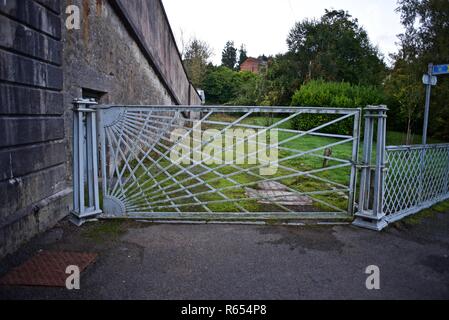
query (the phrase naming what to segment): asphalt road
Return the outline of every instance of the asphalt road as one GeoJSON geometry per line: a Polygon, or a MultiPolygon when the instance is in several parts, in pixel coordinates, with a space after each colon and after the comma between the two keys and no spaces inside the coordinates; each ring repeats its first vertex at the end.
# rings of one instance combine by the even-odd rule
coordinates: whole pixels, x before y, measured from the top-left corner
{"type": "Polygon", "coordinates": [[[360,229],[349,225],[339,226],[301,226],[297,227],[249,225],[158,225],[134,222],[100,222],[77,228],[64,221],[55,228],[32,241],[17,253],[4,259],[0,265],[0,276],[41,249],[95,252],[99,254],[98,260],[81,275],[81,290],[70,291],[64,288],[16,287],[0,287],[0,299],[290,299],[449,299],[449,213],[440,213],[433,217],[425,219],[419,224],[412,225],[401,223],[381,233],[360,229]],[[367,276],[364,272],[368,265],[377,265],[380,269],[380,290],[367,290],[365,284],[367,276]]]}

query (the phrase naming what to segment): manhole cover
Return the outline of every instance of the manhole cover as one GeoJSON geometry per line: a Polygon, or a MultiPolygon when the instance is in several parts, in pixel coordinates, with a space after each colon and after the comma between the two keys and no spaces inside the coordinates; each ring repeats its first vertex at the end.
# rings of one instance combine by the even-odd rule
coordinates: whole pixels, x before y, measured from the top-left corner
{"type": "Polygon", "coordinates": [[[65,273],[67,267],[71,265],[78,266],[81,273],[87,266],[94,262],[98,254],[91,253],[61,252],[41,251],[21,265],[13,269],[2,278],[0,280],[1,285],[43,286],[60,287],[65,287],[66,280],[69,275],[65,273]]]}

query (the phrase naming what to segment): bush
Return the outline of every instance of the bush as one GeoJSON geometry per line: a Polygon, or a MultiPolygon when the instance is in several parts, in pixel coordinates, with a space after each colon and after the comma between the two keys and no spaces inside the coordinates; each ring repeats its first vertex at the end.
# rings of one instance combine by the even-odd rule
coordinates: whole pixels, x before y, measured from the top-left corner
{"type": "Polygon", "coordinates": [[[202,88],[206,94],[206,104],[223,104],[227,103],[233,99],[237,96],[241,81],[238,76],[237,72],[234,71],[226,67],[221,66],[219,67],[209,66],[204,83],[202,88]]]}
{"type": "Polygon", "coordinates": [[[235,72],[236,82],[235,97],[226,103],[227,105],[248,106],[253,106],[258,104],[257,101],[259,97],[258,90],[258,82],[260,81],[260,77],[253,73],[245,71],[235,72]]]}
{"type": "MultiPolygon", "coordinates": [[[[378,87],[354,85],[344,82],[327,82],[320,80],[315,80],[307,83],[294,93],[291,104],[293,106],[328,107],[351,108],[363,108],[368,105],[377,105],[385,103],[385,98],[383,93],[378,87]]],[[[291,123],[293,129],[298,130],[306,131],[339,117],[334,115],[312,114],[303,114],[293,119],[291,123]]],[[[350,118],[332,125],[326,127],[318,131],[323,132],[339,134],[352,134],[353,122],[350,118]]]]}

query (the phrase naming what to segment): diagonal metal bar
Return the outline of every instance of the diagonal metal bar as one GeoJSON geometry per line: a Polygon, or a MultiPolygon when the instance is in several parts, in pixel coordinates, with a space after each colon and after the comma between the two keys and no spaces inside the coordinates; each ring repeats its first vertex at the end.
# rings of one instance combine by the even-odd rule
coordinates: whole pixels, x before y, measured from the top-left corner
{"type": "MultiPolygon", "coordinates": [[[[281,124],[285,122],[298,115],[299,114],[294,114],[266,128],[260,132],[256,134],[251,135],[242,140],[238,143],[224,149],[223,152],[229,151],[230,147],[234,148],[234,147],[243,143],[251,138],[256,137],[261,134],[266,132],[267,131],[276,127],[276,126],[281,124]]],[[[208,140],[207,142],[200,145],[195,148],[193,148],[192,152],[196,152],[195,151],[199,152],[201,147],[208,145],[210,143],[208,140]]],[[[260,151],[256,151],[246,156],[245,158],[247,158],[258,153],[260,151]]],[[[196,165],[195,161],[194,164],[188,167],[187,170],[189,170],[196,166],[196,165]]],[[[215,169],[217,169],[221,168],[227,165],[226,163],[224,164],[215,169]]],[[[180,157],[179,161],[180,160],[186,159],[185,155],[181,157],[180,157]]],[[[210,156],[208,159],[203,159],[203,161],[206,161],[212,159],[210,156]]]]}
{"type": "MultiPolygon", "coordinates": [[[[296,177],[303,176],[305,175],[305,171],[301,173],[297,173],[283,176],[279,177],[275,177],[266,179],[263,181],[278,181],[284,179],[292,178],[296,177]]],[[[316,173],[328,170],[336,169],[344,167],[347,167],[347,165],[341,164],[342,165],[338,165],[331,167],[323,168],[309,171],[306,173],[316,173]]],[[[235,188],[235,186],[231,186],[229,187],[225,187],[217,189],[218,190],[222,191],[227,190],[234,188],[235,188]]],[[[245,183],[239,185],[241,186],[238,187],[250,186],[254,184],[253,182],[249,182],[251,183],[245,183]]],[[[154,205],[159,203],[163,201],[153,201],[152,204],[154,205]]],[[[206,194],[207,192],[196,193],[197,197],[199,195],[206,194]]],[[[182,199],[186,197],[180,196],[182,197],[177,197],[171,199],[182,199]]],[[[228,176],[230,176],[237,175],[235,174],[240,174],[238,171],[237,173],[233,173],[228,176]]],[[[334,209],[341,211],[341,209],[337,207],[333,206],[334,209]]],[[[168,192],[167,194],[171,194],[175,192],[173,190],[172,192],[168,192]]]]}
{"type": "MultiPolygon", "coordinates": [[[[165,168],[155,162],[152,157],[147,157],[149,158],[151,162],[156,163],[156,165],[159,170],[164,172],[167,176],[171,177],[170,173],[165,170],[165,168]]],[[[185,188],[184,187],[182,191],[183,191],[187,193],[189,195],[195,200],[196,200],[199,204],[200,200],[196,198],[196,197],[189,189],[185,188]]],[[[156,152],[161,156],[167,158],[169,161],[169,158],[168,158],[156,149],[152,150],[156,152]]],[[[161,188],[160,183],[158,183],[155,179],[155,184],[160,188],[161,192],[165,193],[161,188]]],[[[178,184],[182,186],[183,187],[175,178],[170,179],[176,184],[178,184]]],[[[212,212],[207,206],[203,206],[204,209],[208,212],[212,212]]],[[[130,130],[125,128],[124,130],[128,132],[133,133],[130,130]]],[[[151,174],[151,171],[145,172],[153,177],[151,174]]],[[[144,151],[139,146],[139,148],[143,153],[144,151]]],[[[144,193],[143,196],[147,199],[146,195],[144,193]]],[[[135,155],[136,159],[138,159],[138,155],[135,155]]],[[[204,183],[205,182],[199,179],[199,181],[204,183]]],[[[144,166],[141,167],[145,170],[144,166]]],[[[156,143],[158,143],[157,140],[156,143]]]]}
{"type": "MultiPolygon", "coordinates": [[[[126,195],[116,195],[116,197],[120,199],[126,203],[126,195]]],[[[160,186],[150,173],[149,174],[150,177],[153,181],[155,186],[156,185],[157,187],[161,187],[160,186]]],[[[140,185],[137,181],[137,185],[138,185],[140,190],[137,190],[137,194],[143,195],[143,193],[141,189],[140,185]]],[[[122,142],[134,153],[134,149],[131,148],[125,141],[122,142]]],[[[145,197],[145,201],[151,211],[151,205],[145,197]]],[[[126,164],[128,168],[128,170],[132,171],[130,166],[129,165],[127,161],[126,164]]],[[[132,174],[134,178],[134,179],[138,179],[136,175],[135,177],[134,170],[132,174]]],[[[169,200],[170,198],[167,196],[166,198],[169,200]]],[[[126,138],[127,138],[129,139],[130,138],[126,136],[126,138]]],[[[114,130],[113,127],[112,130],[114,130]]],[[[174,202],[171,203],[174,204],[174,202]]],[[[129,207],[129,205],[126,206],[129,207]]]]}
{"type": "MultiPolygon", "coordinates": [[[[195,175],[178,164],[177,163],[177,167],[178,167],[184,172],[185,172],[193,178],[197,180],[201,183],[205,185],[211,190],[212,190],[225,199],[229,199],[226,195],[215,189],[209,184],[195,175]]],[[[227,180],[232,183],[237,184],[239,183],[234,180],[229,178],[227,178],[222,174],[218,172],[213,172],[214,174],[227,180]]],[[[235,205],[238,209],[244,211],[242,212],[247,212],[249,211],[242,207],[237,203],[235,205]]],[[[156,149],[153,150],[163,157],[167,160],[171,160],[156,149]]],[[[201,163],[197,164],[199,165],[204,169],[210,169],[201,163]]],[[[166,149],[169,147],[157,142],[157,144],[166,149]]],[[[162,168],[160,169],[166,173],[166,169],[162,168]]],[[[283,207],[289,211],[292,211],[287,208],[283,207]]],[[[183,186],[182,190],[186,189],[183,186]]],[[[161,138],[164,139],[169,140],[165,138],[161,138]]],[[[169,175],[168,172],[167,175],[169,175]]]]}
{"type": "MultiPolygon", "coordinates": [[[[311,156],[316,157],[321,159],[325,159],[339,162],[344,163],[350,163],[351,161],[349,160],[341,159],[329,156],[325,156],[318,154],[310,154],[311,156]]],[[[282,151],[296,152],[300,152],[303,150],[297,149],[293,149],[286,147],[278,147],[278,149],[282,151]]],[[[231,127],[230,123],[225,123],[229,126],[223,129],[222,129],[220,133],[224,132],[226,130],[230,127],[231,127]]],[[[297,131],[289,130],[289,133],[294,133],[292,132],[299,133],[303,133],[306,131],[297,131]]],[[[350,138],[351,136],[347,135],[349,136],[342,136],[340,137],[346,138],[350,138]]],[[[165,123],[163,122],[157,121],[153,121],[153,122],[158,123],[165,123]]],[[[232,124],[232,126],[238,126],[238,124],[232,124]]],[[[276,128],[276,130],[280,131],[280,128],[276,128]]],[[[208,121],[204,121],[203,123],[208,123],[208,121]]],[[[258,125],[258,128],[267,128],[265,127],[259,127],[258,125]]],[[[331,137],[335,139],[335,136],[331,137]]],[[[157,118],[162,118],[160,117],[154,117],[157,118]]]]}
{"type": "MultiPolygon", "coordinates": [[[[202,183],[210,189],[215,190],[212,186],[205,181],[201,179],[195,175],[191,172],[187,170],[177,163],[176,166],[183,172],[184,172],[192,177],[202,183]]],[[[218,172],[213,172],[214,174],[227,180],[232,183],[238,184],[235,180],[228,178],[224,177],[224,175],[218,172]]],[[[171,159],[166,156],[156,149],[153,150],[158,153],[158,154],[166,159],[171,161],[171,159]]],[[[244,212],[248,212],[246,209],[237,204],[235,204],[236,207],[244,212]]],[[[226,195],[218,191],[217,193],[221,196],[226,199],[229,199],[226,195]]],[[[168,147],[158,142],[155,143],[165,149],[168,149],[168,147]]],[[[204,169],[210,169],[201,163],[198,164],[204,169]]],[[[167,138],[161,137],[161,139],[170,142],[167,138]]],[[[166,171],[166,167],[161,169],[165,172],[166,171]]],[[[176,184],[180,184],[178,180],[176,184]]],[[[154,129],[158,129],[155,126],[154,129]]],[[[151,131],[147,132],[151,134],[151,131]]],[[[150,127],[152,126],[147,126],[150,127]]]]}
{"type": "MultiPolygon", "coordinates": [[[[313,175],[305,175],[311,177],[324,182],[331,183],[335,184],[333,181],[315,176],[313,175]]],[[[290,191],[300,195],[306,195],[295,189],[286,186],[286,188],[290,191]]],[[[261,179],[264,180],[264,177],[261,176],[251,172],[251,171],[246,172],[246,173],[261,179]]],[[[323,204],[328,205],[328,203],[323,201],[322,200],[310,197],[313,201],[319,202],[323,204]]],[[[299,171],[288,167],[282,166],[281,167],[294,172],[303,173],[303,171],[299,171]]],[[[283,209],[287,211],[293,211],[286,207],[281,205],[277,203],[273,203],[274,205],[279,206],[283,209]]],[[[238,171],[240,171],[243,169],[239,167],[232,164],[229,165],[238,171]]],[[[345,186],[340,184],[336,184],[338,185],[343,188],[347,192],[349,189],[345,186]]],[[[239,186],[238,182],[234,180],[231,181],[237,186],[239,186]]],[[[206,169],[210,169],[200,163],[199,163],[199,165],[206,169]]],[[[216,174],[219,172],[215,171],[210,171],[216,174]]],[[[180,168],[185,172],[185,168],[181,167],[180,168]]],[[[227,178],[223,175],[220,176],[226,179],[227,178]]],[[[164,147],[166,146],[160,145],[164,147]]],[[[190,173],[189,170],[188,173],[190,173]]],[[[216,159],[218,158],[213,158],[216,159]]],[[[170,188],[169,186],[168,189],[170,188]]]]}
{"type": "MultiPolygon", "coordinates": [[[[284,195],[274,195],[270,196],[256,196],[249,198],[238,198],[219,200],[215,200],[205,201],[201,204],[210,204],[225,203],[238,201],[239,202],[246,202],[250,201],[257,200],[269,201],[276,204],[276,201],[280,201],[284,195]]],[[[175,208],[198,205],[194,203],[184,203],[177,205],[163,205],[154,207],[157,209],[162,209],[175,208]]],[[[334,193],[341,190],[335,190],[328,190],[309,192],[305,193],[305,195],[320,195],[334,193]]],[[[133,206],[135,207],[130,208],[131,211],[142,209],[145,207],[133,206]]],[[[340,209],[341,212],[345,212],[344,211],[340,209]]]]}
{"type": "MultiPolygon", "coordinates": [[[[316,150],[325,148],[329,146],[333,146],[345,143],[352,140],[352,138],[346,140],[340,141],[327,146],[321,147],[305,152],[281,159],[272,163],[278,163],[296,158],[300,157],[307,153],[316,151],[316,150]]],[[[257,170],[264,166],[260,165],[258,166],[252,167],[248,169],[243,169],[237,172],[232,173],[224,176],[230,177],[246,172],[250,170],[257,170]]],[[[300,172],[299,176],[315,174],[315,170],[304,172],[300,172]]],[[[330,170],[333,168],[338,168],[350,166],[349,164],[342,164],[340,165],[326,168],[330,170]]],[[[209,183],[220,180],[217,178],[208,180],[209,183]]],[[[176,193],[177,190],[168,192],[168,194],[176,193]]],[[[195,184],[188,187],[193,188],[199,185],[195,184]]],[[[321,172],[327,170],[324,168],[316,172],[321,172]]],[[[216,170],[219,168],[217,167],[216,168],[212,168],[208,171],[216,170]]],[[[186,179],[181,181],[183,182],[188,181],[192,179],[186,179]]],[[[200,175],[209,173],[205,172],[200,175]]],[[[265,179],[265,181],[269,181],[269,179],[265,179]]]]}
{"type": "MultiPolygon", "coordinates": [[[[181,141],[192,133],[195,128],[196,127],[192,127],[189,131],[184,134],[179,140],[180,141],[181,141]]],[[[174,144],[170,149],[166,151],[165,155],[167,156],[177,145],[178,144],[174,144]]],[[[207,119],[212,113],[213,112],[208,112],[207,115],[203,117],[203,119],[207,119]]],[[[151,170],[154,166],[156,164],[152,164],[147,170],[151,170]]],[[[159,159],[155,162],[159,162],[161,160],[159,159]]],[[[157,177],[158,177],[158,174],[154,176],[157,177]]],[[[128,188],[130,187],[129,185],[128,188]]]]}
{"type": "MultiPolygon", "coordinates": [[[[117,178],[117,179],[121,180],[122,177],[126,170],[126,168],[124,165],[117,178]]],[[[142,126],[140,131],[139,132],[137,136],[137,139],[139,139],[143,131],[144,126],[142,126]]],[[[125,161],[128,162],[131,160],[131,154],[132,156],[131,152],[126,159],[125,161]]],[[[116,184],[114,188],[111,192],[111,193],[113,196],[116,190],[117,186],[116,184]]],[[[151,113],[152,112],[148,113],[146,119],[147,119],[147,121],[151,114],[151,113]]],[[[136,145],[133,146],[136,147],[136,145]]]]}
{"type": "MultiPolygon", "coordinates": [[[[314,132],[309,135],[315,136],[331,138],[338,138],[342,139],[349,138],[351,135],[344,135],[318,132],[314,132]]],[[[251,129],[262,129],[266,128],[265,126],[255,125],[249,124],[239,123],[235,125],[237,127],[251,129]]],[[[227,122],[210,120],[206,120],[202,122],[203,124],[222,125],[226,125],[229,123],[227,122]]],[[[279,132],[292,133],[296,134],[304,132],[305,131],[282,128],[278,128],[279,132]]],[[[170,119],[170,117],[162,116],[153,116],[154,118],[163,119],[170,119]]],[[[198,120],[196,120],[186,119],[187,122],[194,122],[198,120]]],[[[349,116],[353,116],[357,112],[346,114],[349,116]]],[[[131,112],[126,114],[131,118],[132,118],[131,112]]]]}
{"type": "MultiPolygon", "coordinates": [[[[148,211],[150,207],[153,215],[165,216],[160,210],[175,210],[180,218],[192,207],[208,208],[205,216],[219,212],[214,204],[226,203],[231,204],[245,214],[251,214],[244,207],[250,202],[259,199],[272,204],[284,211],[295,214],[293,207],[276,205],[281,198],[275,195],[258,197],[239,197],[245,186],[251,186],[260,181],[288,181],[285,190],[294,195],[308,197],[315,203],[345,215],[349,211],[339,208],[341,201],[334,204],[329,196],[333,194],[343,197],[355,187],[340,183],[340,178],[333,182],[332,175],[323,176],[321,172],[341,169],[354,166],[354,161],[318,154],[324,149],[346,143],[354,143],[357,133],[351,136],[330,134],[317,132],[321,129],[360,113],[359,109],[306,108],[212,107],[177,107],[131,106],[126,108],[124,115],[113,124],[114,129],[101,128],[108,133],[108,145],[112,153],[111,159],[115,160],[108,173],[118,178],[112,186],[115,195],[124,202],[127,213],[148,211]],[[203,112],[198,124],[205,124],[204,129],[215,129],[222,134],[228,128],[261,129],[256,133],[242,136],[235,141],[226,140],[222,152],[232,151],[242,144],[251,143],[250,139],[258,137],[273,128],[282,133],[282,141],[275,146],[266,142],[261,143],[267,147],[266,152],[272,152],[273,148],[281,152],[281,158],[275,161],[266,159],[258,165],[247,165],[241,166],[226,162],[222,165],[209,165],[205,162],[218,160],[215,152],[202,153],[201,148],[212,143],[213,139],[204,140],[191,133],[199,127],[188,125],[198,120],[181,118],[176,123],[176,117],[167,116],[167,112],[174,112],[179,115],[183,111],[203,112]],[[342,115],[335,119],[306,131],[286,129],[282,124],[303,113],[328,114],[342,115]],[[193,152],[201,152],[201,157],[195,156],[191,160],[189,155],[182,152],[180,160],[189,159],[190,163],[186,166],[171,160],[168,156],[187,135],[193,144],[193,152]],[[255,112],[272,112],[283,115],[280,120],[267,127],[247,123],[242,120],[255,112]],[[302,176],[318,181],[324,186],[319,190],[302,191],[294,189],[289,185],[292,179],[302,176]],[[313,146],[301,142],[288,144],[306,135],[322,137],[329,140],[318,140],[313,146]],[[170,127],[185,129],[185,133],[175,144],[168,137],[170,127]],[[263,176],[257,171],[267,165],[276,166],[279,170],[276,176],[263,176]],[[246,112],[240,119],[231,118],[228,122],[222,117],[213,118],[214,113],[235,113],[246,112]],[[325,159],[337,164],[325,168],[309,169],[320,164],[318,158],[325,159]],[[296,161],[285,163],[303,156],[307,158],[305,168],[296,161]],[[331,138],[345,140],[328,143],[331,138]],[[331,189],[324,187],[325,182],[331,189]]],[[[427,184],[445,187],[444,182],[432,175],[425,174],[427,184]]],[[[261,151],[249,152],[243,156],[237,155],[239,160],[245,160],[261,151]]],[[[425,186],[422,194],[430,194],[431,190],[425,186]]],[[[115,107],[101,107],[102,112],[115,107]]],[[[294,188],[303,189],[300,185],[294,188]]]]}
{"type": "MultiPolygon", "coordinates": [[[[322,159],[333,160],[341,163],[352,164],[352,162],[348,160],[339,159],[337,158],[324,156],[320,156],[317,154],[312,153],[308,155],[310,155],[318,157],[322,159]]],[[[332,184],[339,187],[347,187],[343,185],[331,180],[311,175],[308,177],[327,183],[332,184]]],[[[295,149],[283,148],[278,146],[278,150],[283,150],[291,152],[304,152],[303,150],[295,149]]],[[[292,172],[297,172],[295,169],[284,166],[280,164],[278,164],[279,167],[285,170],[294,171],[292,172]]],[[[171,142],[168,138],[161,137],[162,140],[169,142],[171,142]]],[[[152,126],[148,125],[147,128],[152,128],[157,130],[159,128],[152,126]]],[[[188,171],[187,168],[183,168],[183,172],[188,171]]],[[[269,144],[265,143],[262,144],[265,146],[270,146],[269,144]]],[[[219,160],[218,158],[214,157],[211,158],[214,160],[219,160]]],[[[192,139],[192,140],[196,141],[200,141],[196,139],[192,139]]],[[[198,165],[203,165],[200,163],[195,163],[198,165]]],[[[219,172],[215,172],[213,173],[220,174],[219,172]]]]}
{"type": "MultiPolygon", "coordinates": [[[[286,157],[279,161],[273,162],[273,164],[277,164],[284,161],[300,157],[326,148],[353,141],[353,137],[334,143],[330,144],[314,149],[300,153],[291,157],[286,157]]],[[[288,138],[279,143],[278,142],[278,146],[294,140],[300,138],[305,135],[310,131],[315,131],[325,127],[330,124],[328,123],[323,125],[322,125],[312,129],[304,133],[299,134],[299,135],[288,138]]],[[[226,162],[225,164],[219,166],[213,169],[217,170],[227,166],[226,162]]],[[[247,158],[258,153],[257,151],[244,156],[247,158]]],[[[254,168],[258,169],[264,166],[261,165],[254,168]]],[[[210,159],[210,157],[202,160],[205,161],[210,159]]],[[[335,120],[336,121],[343,118],[343,117],[335,120]]],[[[187,169],[190,169],[194,166],[191,166],[187,169]]],[[[348,116],[346,115],[344,117],[345,118],[348,116]]],[[[224,149],[229,149],[228,147],[224,149]]],[[[250,137],[246,138],[249,139],[250,137]]],[[[231,146],[232,147],[235,145],[231,146]]]]}
{"type": "MultiPolygon", "coordinates": [[[[240,121],[241,121],[250,115],[253,112],[248,112],[250,113],[247,113],[232,123],[228,124],[228,126],[221,130],[220,133],[221,135],[227,129],[231,127],[240,121]]],[[[210,142],[206,141],[208,142],[203,143],[195,148],[192,149],[192,152],[199,151],[200,148],[204,146],[207,146],[210,142]]],[[[174,145],[168,151],[167,149],[167,153],[171,152],[182,140],[185,136],[183,136],[180,140],[179,138],[179,142],[174,145]]],[[[185,169],[188,170],[192,169],[192,168],[197,165],[193,165],[188,168],[185,169]]],[[[183,156],[178,160],[180,160],[187,159],[185,158],[187,157],[183,156]]],[[[173,166],[175,164],[173,164],[168,167],[167,166],[167,170],[173,166]]],[[[192,132],[193,132],[193,127],[192,130],[189,134],[192,132]]],[[[166,182],[164,181],[160,182],[162,183],[166,182]]],[[[198,123],[201,125],[201,122],[198,123]]],[[[157,174],[156,177],[158,176],[157,174]]]]}
{"type": "MultiPolygon", "coordinates": [[[[173,126],[174,122],[177,120],[177,116],[175,116],[170,120],[172,121],[168,123],[164,129],[165,130],[160,130],[159,133],[158,137],[160,137],[165,133],[163,132],[169,128],[169,127],[173,126]]],[[[144,155],[139,163],[143,162],[145,158],[149,155],[154,147],[154,145],[152,145],[144,155]]],[[[125,184],[127,184],[129,179],[128,177],[125,181],[125,184]]],[[[124,192],[128,191],[125,188],[124,192]]],[[[121,123],[121,126],[123,126],[123,123],[121,123]]]]}
{"type": "MultiPolygon", "coordinates": [[[[183,172],[184,172],[189,175],[194,179],[198,181],[203,184],[211,190],[212,190],[225,199],[229,199],[226,195],[215,189],[206,181],[193,174],[192,172],[187,170],[180,165],[178,163],[177,166],[183,172]]],[[[214,174],[219,176],[219,177],[223,178],[232,183],[236,184],[238,183],[234,180],[229,178],[227,178],[222,174],[218,172],[213,172],[214,174]]],[[[161,152],[156,149],[154,149],[154,151],[167,160],[172,160],[166,156],[161,152]]],[[[239,205],[239,204],[235,204],[236,207],[244,212],[248,212],[249,211],[239,205]]],[[[168,149],[168,147],[158,142],[155,143],[157,144],[165,149],[168,149]]],[[[201,163],[199,163],[199,164],[202,168],[207,170],[209,168],[205,166],[201,163]]],[[[165,173],[166,169],[167,168],[161,168],[165,173]]],[[[182,185],[177,181],[176,179],[176,184],[182,185]]],[[[183,187],[183,191],[185,189],[184,185],[183,187]]],[[[165,140],[169,141],[168,139],[165,140]]],[[[169,173],[166,174],[169,175],[169,173]]]]}
{"type": "MultiPolygon", "coordinates": [[[[123,135],[123,129],[119,132],[112,127],[109,129],[114,132],[110,133],[109,134],[109,138],[115,140],[113,141],[117,144],[115,145],[120,145],[122,142],[132,153],[132,147],[128,145],[124,139],[121,137],[126,137],[126,135],[123,135]],[[116,134],[120,134],[119,139],[119,140],[116,139],[114,133],[116,134]]],[[[125,160],[125,155],[121,149],[122,148],[118,147],[117,150],[122,156],[125,160]]],[[[123,165],[129,168],[127,169],[131,172],[131,168],[128,162],[129,161],[125,161],[123,165]]],[[[137,182],[139,189],[139,193],[142,193],[142,189],[141,185],[137,182]]],[[[133,178],[137,180],[137,178],[134,173],[130,173],[133,177],[133,178]]],[[[131,199],[126,199],[126,197],[122,198],[125,202],[125,203],[131,199]]],[[[146,202],[150,209],[151,208],[151,204],[147,201],[146,202]]],[[[121,185],[121,179],[118,179],[118,182],[119,180],[121,185]]],[[[123,189],[123,184],[121,189],[122,191],[123,189]]],[[[125,196],[124,192],[122,195],[125,196]]],[[[157,185],[156,181],[155,182],[157,185]]]]}

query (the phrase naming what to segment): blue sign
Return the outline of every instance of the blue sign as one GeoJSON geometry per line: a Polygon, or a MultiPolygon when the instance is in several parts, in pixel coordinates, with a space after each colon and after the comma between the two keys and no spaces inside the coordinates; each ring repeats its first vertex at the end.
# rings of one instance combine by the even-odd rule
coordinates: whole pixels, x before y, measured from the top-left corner
{"type": "Polygon", "coordinates": [[[449,72],[449,64],[445,64],[447,65],[437,65],[433,66],[433,75],[446,74],[448,74],[449,72]]]}

